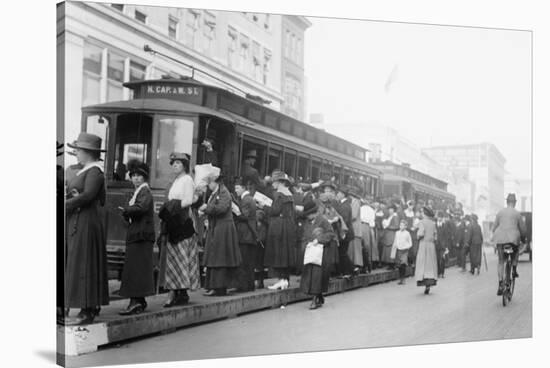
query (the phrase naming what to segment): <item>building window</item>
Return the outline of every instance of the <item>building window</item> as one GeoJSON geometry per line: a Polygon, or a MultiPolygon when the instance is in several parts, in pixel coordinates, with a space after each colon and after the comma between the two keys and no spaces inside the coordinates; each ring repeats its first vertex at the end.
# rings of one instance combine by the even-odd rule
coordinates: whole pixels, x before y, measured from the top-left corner
{"type": "Polygon", "coordinates": [[[169,16],[168,27],[168,36],[173,39],[177,39],[177,37],[179,21],[175,18],[171,16],[169,16]]]}
{"type": "Polygon", "coordinates": [[[112,7],[122,12],[123,12],[124,8],[124,4],[111,4],[111,8],[112,7]]]}
{"type": "Polygon", "coordinates": [[[295,77],[287,74],[285,77],[284,95],[286,110],[285,112],[293,116],[293,117],[297,117],[300,111],[301,103],[301,84],[299,80],[295,77]]]}
{"type": "Polygon", "coordinates": [[[123,94],[122,96],[123,88],[122,84],[124,81],[124,73],[125,57],[113,52],[109,50],[108,52],[107,83],[107,101],[115,101],[122,100],[123,94]]]}
{"type": "Polygon", "coordinates": [[[252,15],[252,19],[254,22],[258,22],[259,18],[258,14],[257,13],[253,13],[252,15]]]}
{"type": "Polygon", "coordinates": [[[204,50],[205,54],[209,56],[213,56],[214,52],[215,32],[216,21],[214,16],[208,13],[205,13],[203,29],[204,41],[204,50]]]}
{"type": "Polygon", "coordinates": [[[240,49],[239,53],[240,61],[240,69],[243,73],[247,73],[249,69],[249,38],[246,36],[241,34],[240,41],[240,49]]]}
{"type": "Polygon", "coordinates": [[[270,15],[271,14],[265,14],[264,23],[264,27],[267,31],[268,30],[271,28],[270,20],[271,22],[270,15]]]}
{"type": "Polygon", "coordinates": [[[86,43],[84,48],[83,65],[83,91],[82,102],[83,106],[99,103],[100,101],[100,92],[102,61],[102,57],[103,49],[94,45],[86,43]]]}
{"type": "Polygon", "coordinates": [[[143,13],[137,10],[135,10],[135,19],[142,23],[146,24],[147,18],[146,14],[143,13]]]}
{"type": "Polygon", "coordinates": [[[236,54],[237,50],[237,37],[238,39],[237,31],[231,27],[229,27],[228,30],[228,41],[227,58],[227,62],[229,67],[235,69],[237,66],[236,54]]]}
{"type": "Polygon", "coordinates": [[[299,38],[298,38],[296,43],[295,58],[296,63],[301,66],[302,64],[302,40],[299,38]]]}
{"type": "Polygon", "coordinates": [[[186,22],[186,33],[185,42],[189,47],[193,48],[197,48],[197,38],[199,26],[200,16],[200,12],[193,10],[189,10],[187,15],[186,22]]]}
{"type": "Polygon", "coordinates": [[[264,49],[264,54],[263,73],[263,84],[266,85],[268,84],[270,68],[271,58],[272,55],[270,50],[266,49],[264,49]]]}
{"type": "Polygon", "coordinates": [[[290,49],[291,39],[291,35],[289,30],[286,30],[285,37],[284,54],[287,59],[290,55],[290,49]]]}

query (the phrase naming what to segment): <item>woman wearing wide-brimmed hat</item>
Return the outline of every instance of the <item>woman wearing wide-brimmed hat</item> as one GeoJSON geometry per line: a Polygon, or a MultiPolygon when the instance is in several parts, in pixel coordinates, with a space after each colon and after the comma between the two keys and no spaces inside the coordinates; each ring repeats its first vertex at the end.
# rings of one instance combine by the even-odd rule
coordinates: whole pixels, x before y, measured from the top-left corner
{"type": "Polygon", "coordinates": [[[242,263],[242,258],[239,247],[239,240],[237,231],[234,223],[232,209],[232,198],[229,191],[222,181],[222,177],[218,169],[217,173],[214,172],[207,176],[206,180],[209,188],[212,192],[207,202],[199,208],[199,214],[206,214],[208,217],[208,227],[206,235],[206,241],[203,264],[206,268],[206,277],[205,282],[206,296],[222,296],[227,294],[227,289],[234,285],[239,267],[242,263]]]}
{"type": "Polygon", "coordinates": [[[189,166],[190,158],[187,153],[175,152],[170,155],[170,164],[176,177],[167,191],[166,201],[158,212],[161,219],[161,253],[159,279],[159,285],[170,291],[170,295],[163,307],[170,307],[187,304],[189,300],[188,290],[194,290],[200,288],[199,262],[199,253],[191,208],[196,199],[194,195],[195,189],[193,178],[189,175],[189,166]]]}
{"type": "Polygon", "coordinates": [[[147,182],[149,177],[149,168],[147,164],[139,161],[131,161],[127,163],[129,175],[135,190],[127,206],[121,207],[122,215],[128,223],[126,242],[125,260],[122,274],[121,287],[119,292],[121,296],[130,298],[128,307],[118,313],[122,315],[140,314],[147,308],[145,297],[155,294],[153,270],[153,245],[155,240],[154,217],[154,203],[152,193],[147,182]]]}
{"type": "Polygon", "coordinates": [[[272,185],[274,189],[273,201],[270,207],[265,207],[266,214],[268,218],[268,229],[264,260],[264,265],[272,269],[279,279],[277,283],[267,288],[272,289],[286,289],[289,285],[290,269],[296,265],[296,214],[293,196],[289,189],[291,184],[288,175],[281,171],[275,170],[272,174],[272,185]]]}
{"type": "Polygon", "coordinates": [[[415,279],[417,283],[417,286],[425,286],[424,294],[428,294],[430,291],[430,287],[436,285],[438,272],[437,265],[437,258],[435,242],[436,238],[436,225],[434,219],[434,213],[429,207],[425,206],[422,209],[422,218],[418,225],[417,237],[419,241],[418,251],[416,256],[415,269],[415,279]]]}
{"type": "Polygon", "coordinates": [[[331,263],[330,247],[336,237],[331,225],[323,215],[317,201],[310,201],[304,204],[303,216],[306,218],[303,225],[303,235],[302,242],[305,246],[323,247],[322,254],[321,264],[308,263],[303,265],[302,276],[300,282],[300,289],[306,294],[312,296],[312,302],[309,309],[315,309],[321,306],[324,302],[323,293],[327,293],[332,264],[331,263]]]}
{"type": "Polygon", "coordinates": [[[79,315],[64,322],[68,325],[74,325],[91,323],[98,313],[100,306],[109,304],[108,280],[107,275],[106,237],[101,208],[105,201],[105,192],[103,166],[99,161],[101,152],[105,152],[101,147],[101,138],[95,135],[87,133],[80,133],[77,140],[67,146],[75,149],[76,158],[83,167],[68,184],[67,188],[66,213],[67,217],[66,224],[67,248],[65,274],[65,308],[80,308],[79,315]]]}

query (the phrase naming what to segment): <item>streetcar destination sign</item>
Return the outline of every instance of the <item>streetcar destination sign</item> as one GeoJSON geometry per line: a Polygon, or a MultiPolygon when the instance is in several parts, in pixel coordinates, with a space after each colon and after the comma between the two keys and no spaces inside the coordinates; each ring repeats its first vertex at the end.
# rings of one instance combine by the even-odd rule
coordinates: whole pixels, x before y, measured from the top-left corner
{"type": "Polygon", "coordinates": [[[142,84],[137,91],[135,98],[166,98],[190,103],[197,104],[201,104],[203,93],[203,87],[189,84],[188,85],[181,83],[170,83],[154,82],[152,83],[142,84]]]}
{"type": "Polygon", "coordinates": [[[148,85],[147,88],[147,94],[168,94],[185,95],[189,95],[189,96],[193,95],[198,96],[200,95],[200,91],[198,87],[171,86],[163,85],[148,85]]]}

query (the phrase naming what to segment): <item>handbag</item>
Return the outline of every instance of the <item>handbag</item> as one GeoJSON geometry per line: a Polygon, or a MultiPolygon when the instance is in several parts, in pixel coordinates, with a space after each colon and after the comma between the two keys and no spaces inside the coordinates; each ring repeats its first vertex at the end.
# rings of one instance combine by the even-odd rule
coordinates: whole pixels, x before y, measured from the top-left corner
{"type": "Polygon", "coordinates": [[[304,255],[304,265],[308,264],[312,264],[320,266],[322,265],[323,249],[323,245],[324,244],[311,242],[306,245],[306,247],[304,255]]]}

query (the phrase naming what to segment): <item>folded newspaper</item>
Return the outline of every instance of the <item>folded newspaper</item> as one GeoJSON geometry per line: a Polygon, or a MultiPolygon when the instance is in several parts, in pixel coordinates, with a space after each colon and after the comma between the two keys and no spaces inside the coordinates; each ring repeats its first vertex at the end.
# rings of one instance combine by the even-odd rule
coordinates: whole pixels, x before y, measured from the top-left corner
{"type": "Polygon", "coordinates": [[[253,197],[255,201],[264,206],[269,206],[269,208],[272,204],[272,200],[268,197],[261,193],[257,191],[256,191],[253,197]]]}

